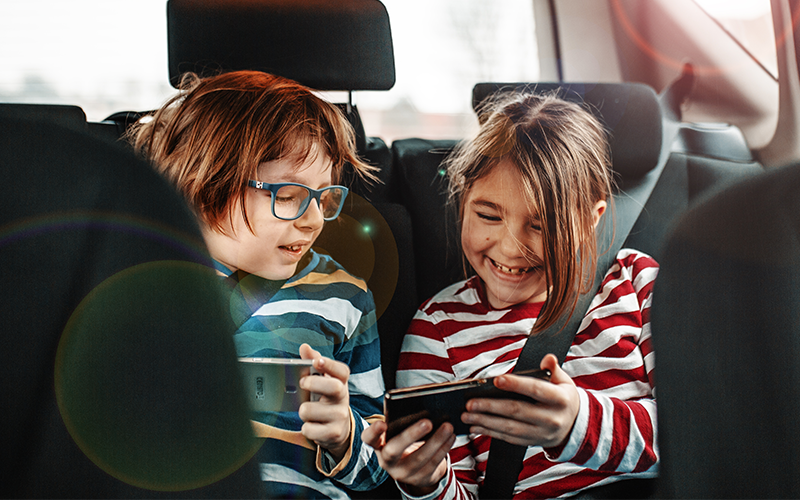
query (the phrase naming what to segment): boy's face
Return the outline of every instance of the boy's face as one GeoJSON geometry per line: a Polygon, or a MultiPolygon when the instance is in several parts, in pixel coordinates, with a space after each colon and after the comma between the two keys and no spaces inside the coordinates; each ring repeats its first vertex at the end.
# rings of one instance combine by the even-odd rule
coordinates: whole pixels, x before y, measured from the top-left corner
{"type": "MultiPolygon", "coordinates": [[[[245,209],[253,232],[248,229],[238,206],[234,206],[232,228],[228,223],[224,226],[225,234],[206,231],[206,241],[212,256],[231,269],[237,269],[272,280],[284,280],[294,275],[299,261],[306,254],[321,232],[324,223],[323,216],[316,201],[312,200],[303,215],[296,219],[289,221],[278,219],[272,214],[270,192],[248,187],[245,197],[245,209]]],[[[331,161],[327,155],[315,150],[306,162],[298,166],[296,160],[288,158],[263,163],[259,165],[256,180],[271,184],[290,182],[302,184],[316,190],[332,184],[331,161]]]]}
{"type": "Polygon", "coordinates": [[[500,309],[521,303],[539,302],[545,300],[547,292],[543,262],[543,245],[540,228],[542,221],[529,211],[521,185],[522,181],[518,172],[505,160],[500,163],[486,176],[474,183],[465,200],[461,235],[462,249],[467,259],[484,284],[488,300],[492,307],[500,309]]]}

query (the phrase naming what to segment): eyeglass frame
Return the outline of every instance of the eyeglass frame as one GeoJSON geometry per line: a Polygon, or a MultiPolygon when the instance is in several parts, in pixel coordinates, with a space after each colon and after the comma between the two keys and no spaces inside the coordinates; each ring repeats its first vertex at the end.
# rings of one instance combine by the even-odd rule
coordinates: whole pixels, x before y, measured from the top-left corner
{"type": "Polygon", "coordinates": [[[247,185],[257,189],[269,191],[271,194],[271,210],[274,217],[281,220],[289,221],[296,220],[304,215],[311,203],[312,198],[316,200],[322,214],[321,197],[324,192],[334,189],[341,189],[343,193],[341,201],[335,214],[330,217],[323,217],[323,221],[328,221],[335,220],[340,214],[345,201],[350,190],[347,187],[339,185],[332,185],[316,190],[302,184],[296,183],[274,183],[274,184],[253,180],[248,180],[247,185]],[[308,191],[309,195],[303,200],[296,216],[291,218],[282,217],[277,215],[275,209],[275,202],[277,191],[281,188],[286,186],[295,186],[304,188],[308,191]]]}

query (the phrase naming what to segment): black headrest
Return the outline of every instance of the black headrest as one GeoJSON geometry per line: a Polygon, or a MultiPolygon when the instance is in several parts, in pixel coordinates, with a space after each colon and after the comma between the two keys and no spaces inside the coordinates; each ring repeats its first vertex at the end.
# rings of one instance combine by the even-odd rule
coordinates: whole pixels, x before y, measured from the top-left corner
{"type": "Polygon", "coordinates": [[[30,120],[42,121],[51,123],[78,131],[86,131],[88,127],[85,113],[79,106],[69,105],[43,104],[2,103],[0,106],[0,118],[4,118],[30,120]]]}
{"type": "Polygon", "coordinates": [[[628,83],[478,83],[473,89],[473,108],[477,110],[480,104],[489,96],[498,91],[528,90],[538,93],[558,91],[560,96],[567,100],[580,103],[586,103],[588,107],[610,132],[610,146],[614,171],[624,177],[637,178],[641,177],[656,167],[661,155],[663,139],[663,117],[658,98],[653,89],[644,84],[628,83]]]}
{"type": "Polygon", "coordinates": [[[226,71],[245,70],[259,70],[289,78],[314,89],[336,91],[359,90],[389,90],[395,83],[394,56],[388,14],[382,2],[375,0],[168,0],[167,7],[170,81],[175,87],[183,73],[190,71],[200,74],[213,74],[226,71]]]}

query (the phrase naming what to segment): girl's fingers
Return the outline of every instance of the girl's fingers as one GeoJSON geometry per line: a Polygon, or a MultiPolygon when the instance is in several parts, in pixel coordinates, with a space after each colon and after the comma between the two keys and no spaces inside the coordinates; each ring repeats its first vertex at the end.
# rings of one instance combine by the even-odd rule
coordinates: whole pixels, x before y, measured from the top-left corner
{"type": "Polygon", "coordinates": [[[407,449],[415,443],[419,442],[432,430],[432,424],[430,420],[426,419],[422,419],[404,430],[399,434],[386,442],[383,448],[383,453],[386,459],[391,462],[399,460],[407,449]]]}
{"type": "Polygon", "coordinates": [[[523,434],[525,433],[529,434],[535,426],[527,422],[512,418],[514,415],[501,416],[483,412],[479,413],[473,412],[467,412],[462,415],[462,421],[471,426],[478,426],[486,429],[490,429],[497,433],[505,435],[523,434]]]}
{"type": "Polygon", "coordinates": [[[456,439],[449,424],[444,424],[437,431],[431,439],[418,449],[405,458],[405,475],[401,482],[414,485],[428,487],[438,482],[446,471],[445,459],[456,439]]]}
{"type": "Polygon", "coordinates": [[[365,443],[377,451],[379,451],[383,448],[385,436],[385,433],[388,427],[386,423],[382,421],[377,421],[372,424],[362,431],[361,439],[365,443]]]}

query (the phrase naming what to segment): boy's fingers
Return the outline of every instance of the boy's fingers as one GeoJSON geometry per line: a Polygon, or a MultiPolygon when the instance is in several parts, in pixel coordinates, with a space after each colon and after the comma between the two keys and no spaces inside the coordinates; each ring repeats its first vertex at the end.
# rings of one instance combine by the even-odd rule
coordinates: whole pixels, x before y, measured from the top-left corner
{"type": "Polygon", "coordinates": [[[320,357],[321,355],[320,353],[312,348],[306,343],[305,343],[300,346],[299,351],[301,359],[314,359],[320,357]]]}
{"type": "Polygon", "coordinates": [[[347,383],[350,374],[350,370],[347,364],[325,357],[318,357],[314,359],[313,366],[320,374],[326,374],[343,382],[343,383],[347,383]]]}
{"type": "Polygon", "coordinates": [[[350,413],[349,406],[339,405],[332,405],[323,403],[311,402],[306,402],[301,405],[298,411],[300,416],[303,421],[307,422],[311,421],[323,423],[332,422],[347,422],[349,425],[349,419],[350,413]]]}

